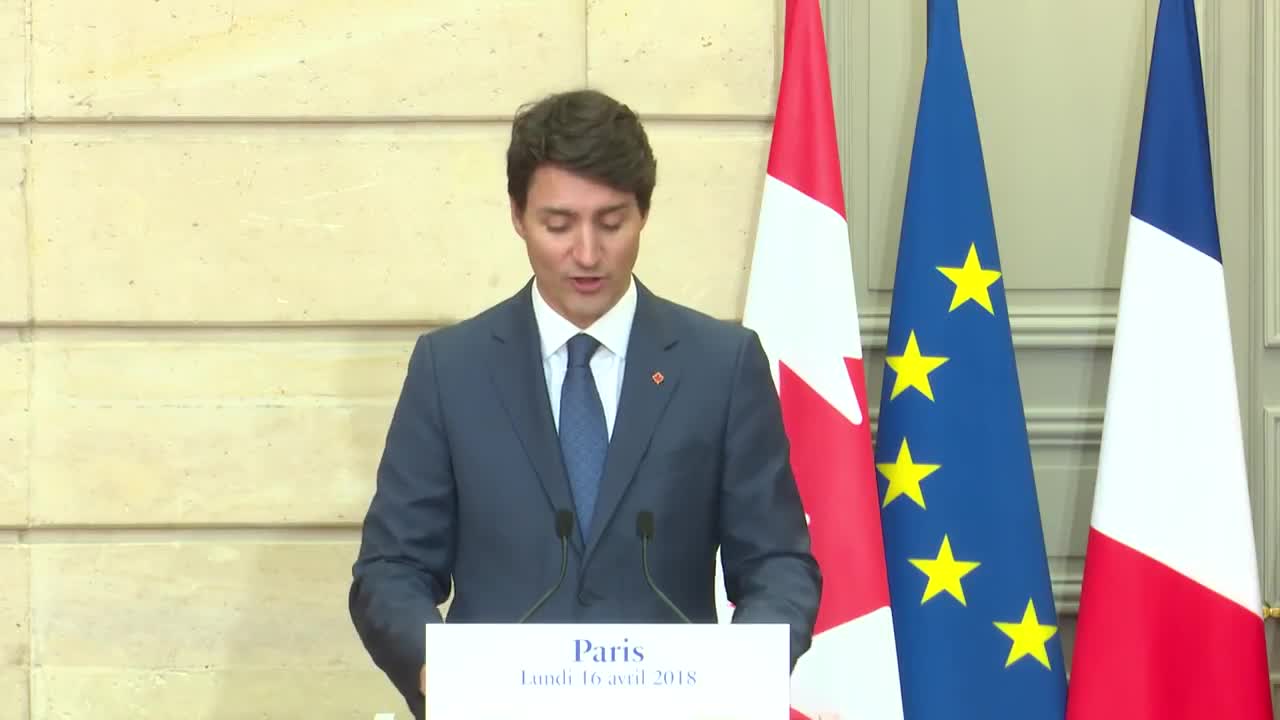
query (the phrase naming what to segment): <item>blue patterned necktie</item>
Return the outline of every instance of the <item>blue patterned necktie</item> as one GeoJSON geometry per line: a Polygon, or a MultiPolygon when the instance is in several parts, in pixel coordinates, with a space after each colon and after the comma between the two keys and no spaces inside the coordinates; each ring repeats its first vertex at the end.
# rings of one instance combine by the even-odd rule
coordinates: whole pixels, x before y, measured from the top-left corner
{"type": "Polygon", "coordinates": [[[578,522],[584,541],[588,535],[593,511],[604,466],[609,440],[603,408],[589,363],[592,356],[601,343],[586,334],[578,334],[568,341],[569,358],[560,398],[559,437],[563,457],[577,511],[578,522]]]}

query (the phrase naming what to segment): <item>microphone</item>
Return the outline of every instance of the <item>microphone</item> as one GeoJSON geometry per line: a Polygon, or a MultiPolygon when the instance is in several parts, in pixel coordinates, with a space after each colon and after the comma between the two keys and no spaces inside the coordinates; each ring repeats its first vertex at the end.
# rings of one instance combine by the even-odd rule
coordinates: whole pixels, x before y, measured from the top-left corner
{"type": "Polygon", "coordinates": [[[641,539],[642,560],[644,575],[647,583],[657,596],[685,623],[691,623],[690,619],[678,608],[656,584],[651,575],[648,560],[648,544],[653,538],[655,530],[654,516],[651,511],[646,510],[638,512],[636,522],[637,532],[641,539]]]}
{"type": "Polygon", "coordinates": [[[566,577],[568,549],[568,539],[574,527],[574,515],[572,511],[561,509],[556,512],[555,523],[555,531],[561,545],[561,563],[559,576],[554,584],[540,597],[536,603],[517,620],[517,624],[523,623],[546,603],[560,587],[566,577]]]}

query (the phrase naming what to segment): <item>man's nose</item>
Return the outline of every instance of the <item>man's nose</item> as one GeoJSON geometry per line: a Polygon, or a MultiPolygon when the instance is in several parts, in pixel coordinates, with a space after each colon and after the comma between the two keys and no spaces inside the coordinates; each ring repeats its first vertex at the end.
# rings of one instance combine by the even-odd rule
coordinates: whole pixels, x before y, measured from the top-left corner
{"type": "Polygon", "coordinates": [[[601,256],[599,240],[593,230],[587,229],[580,234],[572,249],[572,258],[580,267],[592,267],[599,263],[601,256]]]}

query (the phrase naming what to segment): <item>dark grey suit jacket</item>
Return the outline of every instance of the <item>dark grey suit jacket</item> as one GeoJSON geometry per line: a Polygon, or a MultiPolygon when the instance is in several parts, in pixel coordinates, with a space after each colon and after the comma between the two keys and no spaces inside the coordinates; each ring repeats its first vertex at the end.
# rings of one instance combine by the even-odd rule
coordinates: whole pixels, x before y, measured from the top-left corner
{"type": "MultiPolygon", "coordinates": [[[[641,509],[654,512],[657,530],[648,555],[656,583],[693,622],[716,622],[715,557],[720,547],[729,599],[736,604],[733,622],[781,622],[791,625],[791,666],[810,645],[822,584],[789,461],[789,448],[768,363],[756,333],[658,298],[637,281],[638,298],[618,411],[590,533],[584,544],[574,531],[566,582],[530,622],[679,622],[645,583],[635,517],[641,509]]],[[[349,610],[362,643],[420,719],[423,711],[418,676],[424,657],[423,623],[442,621],[436,607],[453,591],[448,622],[508,622],[517,620],[558,577],[561,552],[553,526],[556,509],[574,509],[550,407],[528,284],[518,294],[475,317],[418,338],[389,428],[350,589],[349,610]]]]}

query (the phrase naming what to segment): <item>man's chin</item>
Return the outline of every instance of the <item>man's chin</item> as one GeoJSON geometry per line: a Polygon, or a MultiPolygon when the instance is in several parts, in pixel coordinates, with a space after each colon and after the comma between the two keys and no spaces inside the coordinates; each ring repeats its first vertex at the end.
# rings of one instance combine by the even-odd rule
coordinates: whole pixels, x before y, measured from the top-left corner
{"type": "Polygon", "coordinates": [[[568,309],[570,313],[569,319],[581,328],[585,328],[596,321],[608,311],[610,305],[601,298],[593,298],[586,299],[577,298],[581,301],[572,303],[568,309]],[[590,300],[585,302],[580,300],[590,300]]]}

